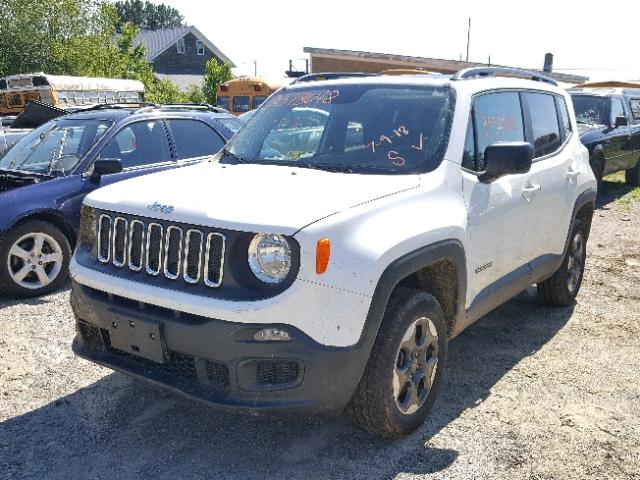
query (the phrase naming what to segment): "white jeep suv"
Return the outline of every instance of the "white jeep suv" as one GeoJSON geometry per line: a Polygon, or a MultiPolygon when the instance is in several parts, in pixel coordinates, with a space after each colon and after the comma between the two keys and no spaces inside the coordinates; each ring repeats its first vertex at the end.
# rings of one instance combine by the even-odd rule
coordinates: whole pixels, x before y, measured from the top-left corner
{"type": "Polygon", "coordinates": [[[76,353],[97,363],[219,405],[255,411],[292,410],[308,411],[350,409],[362,427],[384,435],[402,435],[422,425],[442,384],[448,341],[485,314],[535,283],[545,303],[562,306],[573,303],[582,279],[597,186],[585,148],[580,143],[570,98],[553,80],[530,72],[487,68],[462,71],[455,75],[386,75],[331,79],[304,78],[272,95],[217,156],[192,167],[129,180],[95,191],[84,200],[80,237],[71,268],[73,283],[72,302],[77,322],[76,353]]]}

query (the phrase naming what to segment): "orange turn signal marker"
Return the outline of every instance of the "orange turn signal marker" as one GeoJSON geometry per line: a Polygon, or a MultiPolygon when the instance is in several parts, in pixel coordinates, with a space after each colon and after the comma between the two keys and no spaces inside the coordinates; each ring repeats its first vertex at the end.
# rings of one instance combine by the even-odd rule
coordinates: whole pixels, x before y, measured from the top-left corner
{"type": "Polygon", "coordinates": [[[330,239],[322,239],[317,241],[316,260],[316,273],[321,274],[325,273],[328,267],[329,262],[330,258],[330,239]]]}

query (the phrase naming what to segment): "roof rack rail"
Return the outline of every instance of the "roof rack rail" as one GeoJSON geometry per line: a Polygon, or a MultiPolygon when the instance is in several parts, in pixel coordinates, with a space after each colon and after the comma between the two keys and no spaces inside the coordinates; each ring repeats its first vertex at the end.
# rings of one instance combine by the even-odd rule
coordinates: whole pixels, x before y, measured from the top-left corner
{"type": "Polygon", "coordinates": [[[461,70],[451,77],[451,80],[457,81],[477,77],[495,76],[500,74],[543,82],[558,86],[558,83],[552,78],[536,72],[517,68],[501,67],[475,67],[461,70]]]}
{"type": "Polygon", "coordinates": [[[377,73],[355,72],[325,72],[321,73],[317,73],[307,74],[300,77],[293,81],[292,84],[314,81],[356,77],[364,77],[377,76],[377,73]]]}
{"type": "Polygon", "coordinates": [[[144,107],[157,107],[157,105],[153,103],[145,102],[119,102],[115,103],[107,103],[94,105],[86,108],[82,108],[82,106],[78,106],[79,108],[74,112],[77,113],[106,109],[119,109],[123,108],[144,107]]]}
{"type": "Polygon", "coordinates": [[[206,103],[172,103],[170,104],[164,104],[159,106],[160,109],[188,109],[205,111],[209,111],[215,113],[230,113],[228,110],[222,107],[216,106],[206,103]]]}

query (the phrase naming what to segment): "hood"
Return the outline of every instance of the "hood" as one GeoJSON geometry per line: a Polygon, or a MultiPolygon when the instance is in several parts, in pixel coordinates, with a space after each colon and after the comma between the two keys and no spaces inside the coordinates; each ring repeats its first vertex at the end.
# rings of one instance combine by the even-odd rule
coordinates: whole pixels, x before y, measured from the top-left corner
{"type": "Polygon", "coordinates": [[[578,132],[580,136],[590,133],[598,131],[602,131],[605,127],[604,125],[591,124],[579,123],[578,126],[578,132]]]}
{"type": "Polygon", "coordinates": [[[21,171],[4,170],[0,169],[0,192],[6,192],[17,188],[46,182],[51,180],[55,177],[41,174],[21,171]]]}
{"type": "Polygon", "coordinates": [[[145,176],[117,183],[95,191],[86,198],[85,203],[97,208],[147,217],[170,220],[183,223],[235,230],[292,234],[311,223],[354,206],[418,186],[419,178],[415,175],[367,175],[329,172],[296,167],[248,164],[226,165],[210,162],[203,162],[197,165],[145,176]]]}

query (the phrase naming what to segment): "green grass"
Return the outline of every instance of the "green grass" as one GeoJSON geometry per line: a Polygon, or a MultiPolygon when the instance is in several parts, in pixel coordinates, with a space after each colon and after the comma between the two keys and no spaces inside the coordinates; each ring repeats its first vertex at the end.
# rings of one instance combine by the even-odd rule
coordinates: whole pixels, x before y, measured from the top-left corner
{"type": "MultiPolygon", "coordinates": [[[[623,195],[619,197],[616,201],[619,205],[627,207],[636,202],[640,201],[640,187],[636,187],[631,189],[623,195]]],[[[621,171],[606,176],[604,179],[605,182],[612,184],[613,188],[620,187],[625,187],[625,175],[623,171],[621,171]]]]}

